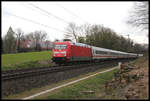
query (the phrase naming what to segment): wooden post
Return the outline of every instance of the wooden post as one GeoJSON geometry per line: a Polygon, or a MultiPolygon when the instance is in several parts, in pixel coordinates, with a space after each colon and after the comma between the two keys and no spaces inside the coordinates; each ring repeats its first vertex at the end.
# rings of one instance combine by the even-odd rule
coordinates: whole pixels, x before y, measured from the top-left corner
{"type": "Polygon", "coordinates": [[[119,62],[118,65],[119,70],[121,68],[121,64],[123,63],[119,62]]]}

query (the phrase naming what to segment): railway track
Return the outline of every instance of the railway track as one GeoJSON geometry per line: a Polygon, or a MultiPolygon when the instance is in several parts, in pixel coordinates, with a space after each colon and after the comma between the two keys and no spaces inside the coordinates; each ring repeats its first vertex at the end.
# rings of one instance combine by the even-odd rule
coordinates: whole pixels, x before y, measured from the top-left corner
{"type": "Polygon", "coordinates": [[[39,68],[26,69],[22,70],[24,69],[20,70],[14,70],[6,71],[2,72],[2,81],[14,79],[17,79],[27,77],[33,76],[40,75],[48,73],[51,73],[63,71],[73,69],[77,69],[78,67],[80,68],[88,66],[96,65],[100,65],[98,64],[81,64],[79,65],[65,66],[56,66],[48,67],[44,68],[46,67],[41,68],[43,67],[39,68]]]}
{"type": "MultiPolygon", "coordinates": [[[[58,66],[46,67],[36,68],[26,69],[16,70],[2,71],[2,81],[14,79],[24,78],[25,77],[29,77],[33,76],[40,75],[48,73],[60,72],[61,70],[61,72],[66,70],[75,69],[81,68],[94,65],[100,65],[113,62],[117,62],[117,60],[112,60],[114,61],[106,61],[98,63],[94,63],[82,64],[76,65],[62,66],[58,66]]],[[[120,61],[119,59],[118,61],[120,61]]]]}

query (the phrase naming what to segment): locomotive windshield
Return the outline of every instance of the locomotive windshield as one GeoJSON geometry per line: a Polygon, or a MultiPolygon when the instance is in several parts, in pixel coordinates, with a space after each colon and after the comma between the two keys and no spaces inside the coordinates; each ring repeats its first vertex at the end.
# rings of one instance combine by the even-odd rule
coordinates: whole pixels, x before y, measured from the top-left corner
{"type": "Polygon", "coordinates": [[[67,47],[67,45],[60,44],[56,44],[58,45],[55,45],[54,49],[66,49],[67,47]]]}

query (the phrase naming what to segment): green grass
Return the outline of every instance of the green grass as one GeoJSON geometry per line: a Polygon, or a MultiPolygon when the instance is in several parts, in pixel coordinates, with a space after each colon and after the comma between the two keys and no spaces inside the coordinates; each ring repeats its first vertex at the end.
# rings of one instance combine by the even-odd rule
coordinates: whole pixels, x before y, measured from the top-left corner
{"type": "MultiPolygon", "coordinates": [[[[105,82],[112,79],[114,74],[112,74],[118,70],[116,68],[115,70],[101,74],[99,74],[93,77],[79,82],[75,84],[71,85],[67,87],[62,88],[53,92],[54,93],[49,94],[47,98],[44,99],[83,99],[98,98],[101,96],[98,94],[104,94],[104,90],[105,90],[104,88],[105,82]],[[95,92],[96,93],[90,94],[83,94],[82,91],[89,91],[87,90],[91,90],[95,92]]],[[[39,98],[34,98],[37,99],[39,98]]]]}
{"type": "Polygon", "coordinates": [[[38,61],[49,60],[51,59],[51,56],[52,52],[50,51],[43,51],[41,52],[31,52],[25,53],[9,54],[3,54],[2,57],[2,67],[1,65],[2,70],[9,69],[7,68],[11,69],[20,67],[29,66],[31,67],[34,66],[38,65],[38,61]]]}

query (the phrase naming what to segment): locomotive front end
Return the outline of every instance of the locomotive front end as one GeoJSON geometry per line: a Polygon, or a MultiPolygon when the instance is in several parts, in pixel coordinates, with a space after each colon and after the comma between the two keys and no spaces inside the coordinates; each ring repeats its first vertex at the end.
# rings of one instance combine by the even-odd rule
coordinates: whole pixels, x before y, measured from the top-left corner
{"type": "Polygon", "coordinates": [[[67,62],[68,60],[69,62],[68,58],[69,60],[68,56],[69,58],[69,44],[66,42],[55,42],[54,45],[54,47],[52,51],[52,58],[53,62],[55,62],[57,64],[62,64],[67,62]]]}

